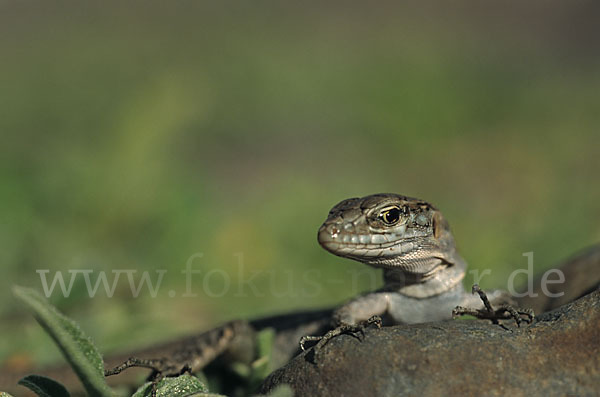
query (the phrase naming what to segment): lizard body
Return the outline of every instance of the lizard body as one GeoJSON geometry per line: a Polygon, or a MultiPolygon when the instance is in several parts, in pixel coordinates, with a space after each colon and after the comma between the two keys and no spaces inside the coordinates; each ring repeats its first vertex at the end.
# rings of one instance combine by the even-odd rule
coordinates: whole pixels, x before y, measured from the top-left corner
{"type": "MultiPolygon", "coordinates": [[[[255,347],[255,332],[268,327],[276,330],[273,365],[281,366],[299,351],[294,341],[322,340],[321,344],[331,337],[350,330],[347,326],[361,323],[380,315],[385,316],[387,325],[426,322],[450,319],[455,306],[483,307],[479,298],[465,291],[461,282],[465,275],[467,265],[458,253],[448,224],[439,210],[425,201],[396,194],[375,194],[368,196],[344,200],[333,207],[318,232],[318,240],[321,246],[333,254],[358,261],[383,270],[384,288],[358,296],[335,310],[278,316],[250,322],[239,320],[195,336],[129,354],[142,359],[130,361],[131,365],[123,364],[105,373],[116,374],[131,366],[147,367],[166,376],[180,373],[183,366],[197,372],[222,354],[233,351],[232,356],[244,356],[246,361],[255,347]],[[345,331],[329,332],[330,337],[304,337],[305,335],[325,332],[331,326],[346,326],[345,331]]],[[[495,291],[488,295],[493,304],[509,300],[507,292],[495,291]]],[[[107,360],[106,368],[123,361],[122,357],[107,360]]]]}
{"type": "MultiPolygon", "coordinates": [[[[461,282],[464,277],[467,265],[458,253],[448,224],[439,210],[425,201],[396,194],[386,193],[344,200],[333,207],[318,232],[318,241],[323,248],[336,255],[356,260],[368,265],[383,269],[385,285],[382,289],[359,296],[333,311],[330,321],[323,322],[322,316],[310,317],[291,326],[279,329],[276,340],[283,341],[283,360],[276,362],[281,364],[298,350],[289,341],[301,335],[300,345],[303,350],[305,341],[320,341],[319,347],[340,333],[354,331],[353,326],[364,322],[381,323],[372,320],[377,316],[386,315],[388,325],[437,321],[451,318],[454,308],[458,306],[483,307],[479,298],[465,291],[461,282]],[[305,336],[299,330],[324,330],[328,322],[335,327],[322,337],[305,336]]],[[[193,372],[201,369],[215,357],[235,345],[232,341],[238,340],[237,346],[249,347],[251,338],[234,338],[237,333],[233,329],[253,330],[260,330],[264,325],[234,322],[195,338],[190,338],[186,344],[172,350],[169,359],[154,363],[155,370],[165,373],[178,373],[182,365],[188,365],[193,372]],[[227,341],[216,340],[215,335],[227,336],[227,341]],[[216,341],[207,344],[205,340],[210,337],[216,341]]],[[[502,290],[490,293],[490,300],[495,303],[508,301],[508,296],[502,290]]],[[[277,327],[277,320],[270,323],[277,327]]]]}

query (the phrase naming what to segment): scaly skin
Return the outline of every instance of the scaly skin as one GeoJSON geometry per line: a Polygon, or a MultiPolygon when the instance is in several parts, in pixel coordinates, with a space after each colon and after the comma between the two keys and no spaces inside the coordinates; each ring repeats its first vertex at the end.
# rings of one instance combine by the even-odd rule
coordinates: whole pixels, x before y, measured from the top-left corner
{"type": "MultiPolygon", "coordinates": [[[[383,269],[385,286],[380,290],[357,297],[335,311],[334,319],[337,324],[356,324],[377,315],[388,315],[395,324],[435,321],[451,318],[454,306],[483,307],[478,297],[466,292],[461,284],[467,265],[458,253],[448,224],[439,210],[425,201],[396,194],[387,193],[347,199],[334,206],[318,232],[318,241],[328,251],[336,255],[355,260],[374,267],[383,269]]],[[[507,293],[495,290],[488,295],[493,303],[507,302],[510,298],[507,293]]]]}

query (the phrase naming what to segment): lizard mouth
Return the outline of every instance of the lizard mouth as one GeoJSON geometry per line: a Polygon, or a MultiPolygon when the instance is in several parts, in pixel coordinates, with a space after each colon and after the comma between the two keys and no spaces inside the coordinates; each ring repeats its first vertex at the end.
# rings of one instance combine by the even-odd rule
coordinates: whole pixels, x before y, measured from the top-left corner
{"type": "Polygon", "coordinates": [[[321,246],[328,251],[336,255],[344,257],[360,258],[371,257],[383,257],[389,255],[398,255],[398,250],[408,251],[412,249],[412,242],[401,235],[393,233],[380,233],[362,234],[348,233],[343,231],[336,225],[323,225],[319,230],[318,237],[318,241],[321,246]],[[398,244],[401,239],[403,244],[398,244]]]}

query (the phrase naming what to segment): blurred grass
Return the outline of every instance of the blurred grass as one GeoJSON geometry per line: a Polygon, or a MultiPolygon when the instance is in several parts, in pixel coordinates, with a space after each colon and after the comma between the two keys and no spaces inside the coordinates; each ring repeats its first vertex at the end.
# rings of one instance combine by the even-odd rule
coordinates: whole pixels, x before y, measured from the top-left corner
{"type": "MultiPolygon", "coordinates": [[[[462,253],[473,268],[493,269],[493,276],[481,282],[484,287],[501,287],[512,269],[527,266],[522,252],[534,251],[537,272],[599,240],[600,55],[597,45],[598,27],[592,18],[599,9],[594,2],[477,4],[473,2],[380,4],[376,9],[365,4],[320,4],[161,2],[46,3],[31,1],[0,3],[0,130],[3,138],[0,148],[0,233],[2,277],[0,361],[27,352],[47,362],[57,356],[51,345],[8,293],[13,283],[41,288],[36,269],[64,270],[79,268],[169,270],[157,299],[144,292],[135,300],[123,281],[111,300],[102,293],[90,300],[80,278],[68,300],[55,293],[51,300],[90,332],[104,351],[202,329],[226,319],[336,304],[371,284],[364,266],[327,255],[315,242],[316,231],[331,206],[343,198],[388,190],[426,199],[441,207],[453,228],[462,253]],[[231,276],[231,287],[221,298],[203,294],[201,275],[192,281],[199,298],[181,298],[186,282],[180,273],[189,257],[199,251],[205,255],[193,263],[205,273],[218,269],[231,276]],[[258,293],[240,298],[238,285],[254,273],[258,293]],[[239,274],[236,253],[243,253],[244,272],[239,274]],[[358,284],[352,285],[352,272],[364,272],[358,284]],[[167,297],[172,288],[179,297],[167,297]]],[[[224,287],[216,275],[210,289],[224,287]]]]}

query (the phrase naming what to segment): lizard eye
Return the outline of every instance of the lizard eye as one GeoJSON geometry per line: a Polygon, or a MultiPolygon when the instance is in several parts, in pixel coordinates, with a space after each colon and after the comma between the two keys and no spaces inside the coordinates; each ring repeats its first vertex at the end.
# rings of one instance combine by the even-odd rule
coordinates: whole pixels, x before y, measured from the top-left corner
{"type": "Polygon", "coordinates": [[[395,207],[394,207],[383,210],[379,215],[379,217],[385,224],[389,225],[393,225],[399,221],[401,212],[399,208],[395,207]]]}

